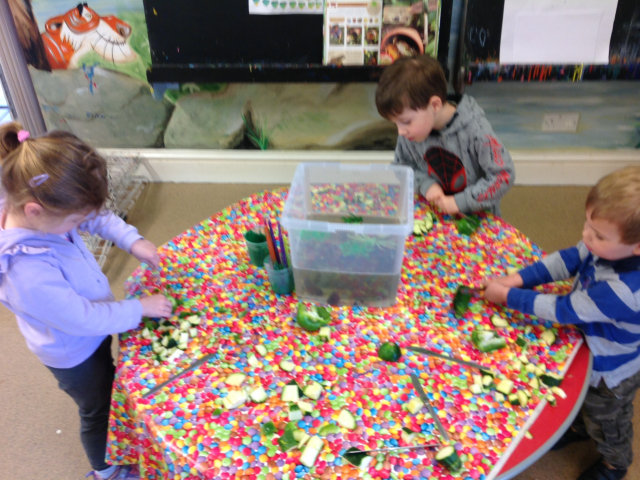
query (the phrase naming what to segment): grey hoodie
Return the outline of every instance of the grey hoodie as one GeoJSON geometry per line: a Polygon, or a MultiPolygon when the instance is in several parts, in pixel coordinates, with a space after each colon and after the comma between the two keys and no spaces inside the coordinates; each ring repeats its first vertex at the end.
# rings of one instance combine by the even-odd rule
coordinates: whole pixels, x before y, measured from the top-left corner
{"type": "Polygon", "coordinates": [[[514,183],[515,173],[513,162],[509,153],[496,137],[482,109],[471,96],[464,95],[458,105],[455,114],[443,130],[433,130],[427,139],[421,142],[410,141],[400,135],[396,146],[394,163],[411,166],[414,171],[415,192],[423,195],[435,183],[439,183],[446,195],[453,195],[457,205],[462,213],[470,213],[486,209],[500,216],[500,199],[514,183]]]}
{"type": "MultiPolygon", "coordinates": [[[[93,255],[89,252],[77,230],[69,231],[71,242],[60,236],[19,228],[6,229],[0,229],[0,302],[16,315],[19,327],[29,348],[45,365],[56,368],[71,368],[83,362],[97,349],[107,335],[126,331],[134,328],[141,322],[142,306],[138,299],[115,302],[108,280],[102,272],[93,255]]],[[[118,247],[129,252],[134,242],[141,238],[136,229],[110,212],[105,215],[100,215],[81,224],[78,228],[114,242],[118,247]]],[[[0,202],[0,214],[4,209],[4,202],[0,202]]]]}

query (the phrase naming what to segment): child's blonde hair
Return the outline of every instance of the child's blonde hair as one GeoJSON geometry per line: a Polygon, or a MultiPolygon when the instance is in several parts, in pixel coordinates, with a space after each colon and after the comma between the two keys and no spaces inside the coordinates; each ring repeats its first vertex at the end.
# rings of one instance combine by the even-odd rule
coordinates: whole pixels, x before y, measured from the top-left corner
{"type": "Polygon", "coordinates": [[[54,131],[37,138],[23,138],[27,135],[17,121],[0,126],[0,159],[2,167],[2,185],[10,207],[21,208],[30,201],[35,201],[54,214],[67,214],[88,209],[99,211],[103,207],[108,195],[108,182],[106,162],[93,148],[71,133],[54,131]]]}
{"type": "Polygon", "coordinates": [[[622,244],[632,245],[640,242],[640,166],[631,166],[612,173],[604,177],[591,189],[586,202],[586,209],[592,209],[591,218],[604,219],[617,225],[619,230],[622,244]]]}

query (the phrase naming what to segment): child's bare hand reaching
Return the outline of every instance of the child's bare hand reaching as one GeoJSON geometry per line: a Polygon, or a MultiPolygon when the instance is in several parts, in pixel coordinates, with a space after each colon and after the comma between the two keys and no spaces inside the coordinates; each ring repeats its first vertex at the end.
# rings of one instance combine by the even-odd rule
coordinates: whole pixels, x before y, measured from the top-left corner
{"type": "Polygon", "coordinates": [[[171,316],[173,308],[172,303],[163,295],[157,294],[147,297],[143,297],[139,299],[143,307],[142,317],[167,318],[171,316]]]}
{"type": "Polygon", "coordinates": [[[490,302],[498,304],[502,304],[506,303],[510,288],[519,288],[523,286],[523,282],[522,277],[517,273],[500,277],[495,277],[484,279],[482,283],[485,288],[484,295],[484,299],[490,302]]]}
{"type": "Polygon", "coordinates": [[[157,269],[160,263],[160,258],[155,244],[145,239],[139,239],[131,246],[131,253],[136,259],[149,265],[154,269],[157,269]]]}
{"type": "Polygon", "coordinates": [[[460,212],[459,208],[453,196],[443,196],[434,203],[440,208],[443,213],[452,215],[460,212]]]}
{"type": "Polygon", "coordinates": [[[438,183],[434,183],[425,193],[425,198],[428,202],[436,204],[439,200],[445,196],[443,191],[441,187],[438,183]]]}

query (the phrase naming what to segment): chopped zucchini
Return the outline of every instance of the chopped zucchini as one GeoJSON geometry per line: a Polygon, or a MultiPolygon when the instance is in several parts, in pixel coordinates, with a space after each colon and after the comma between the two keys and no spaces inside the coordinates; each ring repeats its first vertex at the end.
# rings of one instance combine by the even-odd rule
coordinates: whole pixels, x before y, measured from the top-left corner
{"type": "Polygon", "coordinates": [[[356,429],[356,421],[352,413],[347,410],[342,410],[339,415],[337,419],[337,423],[343,427],[352,430],[356,429]]]}
{"type": "Polygon", "coordinates": [[[297,384],[292,385],[288,384],[283,387],[281,397],[282,401],[294,403],[298,401],[299,399],[298,387],[297,384]]]}
{"type": "Polygon", "coordinates": [[[527,341],[523,335],[518,335],[516,340],[516,344],[521,347],[523,348],[526,347],[528,342],[527,341]]]}
{"type": "Polygon", "coordinates": [[[267,350],[265,346],[261,344],[257,344],[259,345],[256,345],[255,350],[263,357],[267,355],[267,350]]]}
{"type": "Polygon", "coordinates": [[[311,437],[311,436],[302,430],[300,430],[298,431],[302,433],[300,436],[299,441],[297,448],[300,449],[304,446],[311,437]]]}
{"type": "Polygon", "coordinates": [[[331,328],[328,326],[324,326],[326,327],[321,327],[319,331],[319,337],[325,339],[325,340],[329,340],[331,335],[331,328]]]}
{"type": "Polygon", "coordinates": [[[558,404],[557,403],[556,397],[552,394],[550,394],[546,396],[546,398],[547,402],[553,407],[554,407],[558,404]]]}
{"type": "Polygon", "coordinates": [[[497,387],[498,392],[508,396],[511,392],[512,391],[514,386],[514,382],[508,379],[505,379],[501,380],[497,387]]]}
{"type": "Polygon", "coordinates": [[[538,390],[540,387],[540,383],[537,377],[533,377],[529,383],[529,387],[530,386],[533,388],[531,389],[538,390]]]}
{"type": "Polygon", "coordinates": [[[408,412],[414,415],[420,411],[425,405],[420,398],[416,397],[414,397],[406,404],[406,408],[408,412]]]}
{"type": "Polygon", "coordinates": [[[351,447],[343,454],[343,458],[349,463],[359,468],[364,460],[368,457],[368,455],[355,447],[351,447]]]}
{"type": "Polygon", "coordinates": [[[521,390],[519,390],[518,389],[517,394],[519,401],[519,405],[521,406],[525,406],[528,404],[529,398],[525,392],[521,390]]]}
{"type": "Polygon", "coordinates": [[[494,382],[493,381],[493,377],[488,375],[486,375],[482,377],[482,383],[483,387],[488,388],[494,388],[495,386],[494,382]]]}
{"type": "Polygon", "coordinates": [[[494,326],[498,328],[502,328],[509,327],[510,325],[508,321],[504,319],[499,316],[494,314],[491,318],[491,321],[494,326]]]}
{"type": "Polygon", "coordinates": [[[563,379],[559,376],[553,373],[549,372],[544,374],[540,376],[540,380],[546,385],[550,387],[559,387],[561,384],[563,379]]]}
{"type": "Polygon", "coordinates": [[[264,388],[261,385],[254,389],[253,389],[249,395],[249,396],[253,402],[257,403],[262,403],[266,401],[268,397],[267,393],[264,388]]]}
{"type": "Polygon", "coordinates": [[[247,401],[247,396],[244,390],[235,390],[229,392],[227,396],[223,400],[223,405],[228,409],[233,409],[243,404],[247,401]]]}
{"type": "Polygon", "coordinates": [[[294,370],[295,369],[295,365],[294,363],[287,360],[282,360],[279,365],[281,369],[287,372],[290,372],[294,370]]]}
{"type": "Polygon", "coordinates": [[[318,432],[318,435],[324,437],[331,434],[335,434],[340,433],[340,428],[338,425],[334,424],[326,424],[321,427],[318,432]]]}
{"type": "Polygon", "coordinates": [[[238,387],[241,386],[244,381],[246,377],[246,375],[241,373],[234,373],[230,375],[224,380],[227,385],[234,386],[238,387]]]}
{"type": "Polygon", "coordinates": [[[556,337],[553,331],[551,330],[544,330],[540,335],[540,339],[550,346],[555,342],[556,337]]]}
{"type": "Polygon", "coordinates": [[[503,403],[505,400],[505,395],[499,392],[495,392],[494,395],[495,400],[498,402],[503,403]]]}
{"type": "Polygon", "coordinates": [[[469,388],[469,389],[473,394],[478,395],[484,392],[482,386],[474,383],[469,388]]]}
{"type": "Polygon", "coordinates": [[[278,440],[278,444],[283,452],[287,452],[293,449],[298,447],[299,441],[295,438],[294,434],[297,429],[293,423],[294,428],[288,428],[290,424],[288,424],[282,436],[278,440]]]}
{"type": "Polygon", "coordinates": [[[435,457],[437,461],[443,465],[452,472],[456,472],[462,468],[462,462],[453,446],[445,446],[437,452],[435,457]]]}
{"type": "Polygon", "coordinates": [[[307,443],[300,457],[300,463],[309,468],[313,467],[317,458],[320,453],[324,448],[324,443],[322,439],[318,436],[313,436],[307,443]]]}
{"type": "Polygon", "coordinates": [[[301,401],[300,402],[299,400],[298,405],[303,412],[308,413],[312,412],[314,409],[313,405],[307,402],[301,401]]]}
{"type": "Polygon", "coordinates": [[[261,363],[257,358],[255,354],[251,353],[249,353],[247,357],[247,363],[252,367],[257,367],[261,365],[261,363]]]}
{"type": "Polygon", "coordinates": [[[418,433],[411,430],[405,427],[403,427],[401,437],[404,442],[408,444],[412,444],[417,436],[418,436],[418,433]]]}
{"type": "Polygon", "coordinates": [[[566,393],[560,387],[554,386],[552,387],[551,388],[551,392],[555,395],[563,399],[566,399],[567,397],[566,393]]]}
{"type": "Polygon", "coordinates": [[[293,421],[296,422],[302,419],[303,418],[302,411],[301,411],[299,406],[295,404],[290,404],[289,409],[289,421],[293,421]]]}
{"type": "Polygon", "coordinates": [[[324,390],[322,386],[317,382],[313,382],[305,387],[303,391],[304,395],[314,400],[318,400],[324,390]]]}
{"type": "Polygon", "coordinates": [[[508,400],[510,404],[514,406],[518,406],[520,405],[520,401],[518,395],[515,393],[508,395],[508,400]]]}

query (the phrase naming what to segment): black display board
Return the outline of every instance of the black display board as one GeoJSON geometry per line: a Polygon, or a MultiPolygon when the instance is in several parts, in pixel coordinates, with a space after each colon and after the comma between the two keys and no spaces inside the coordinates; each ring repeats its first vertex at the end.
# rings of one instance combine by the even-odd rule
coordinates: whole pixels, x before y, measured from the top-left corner
{"type": "MultiPolygon", "coordinates": [[[[249,15],[248,0],[217,0],[213,1],[193,0],[143,0],[151,51],[152,65],[147,74],[149,82],[181,82],[256,81],[271,82],[340,81],[374,81],[378,79],[384,67],[351,66],[347,67],[322,66],[323,46],[323,15],[249,15]]],[[[438,58],[443,65],[447,64],[453,0],[442,0],[438,58]]]]}
{"type": "Polygon", "coordinates": [[[470,0],[468,4],[466,23],[466,27],[464,37],[465,57],[464,61],[471,64],[479,62],[492,61],[497,62],[499,58],[501,38],[504,8],[505,0],[470,0]]]}

